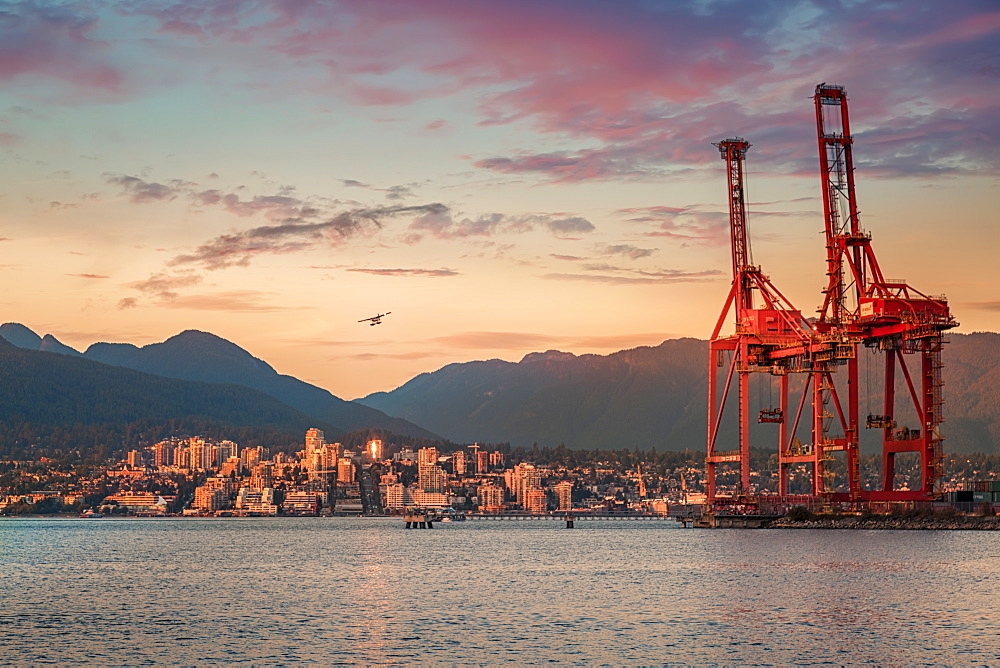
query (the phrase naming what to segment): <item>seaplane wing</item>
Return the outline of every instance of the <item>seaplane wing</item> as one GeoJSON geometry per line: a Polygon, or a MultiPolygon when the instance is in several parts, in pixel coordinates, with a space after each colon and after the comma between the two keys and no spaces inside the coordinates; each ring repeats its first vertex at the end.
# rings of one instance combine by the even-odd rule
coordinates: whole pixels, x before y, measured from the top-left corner
{"type": "Polygon", "coordinates": [[[364,322],[369,322],[372,327],[381,323],[381,318],[385,317],[385,316],[390,314],[392,312],[387,312],[383,314],[378,314],[375,316],[363,319],[358,321],[359,323],[364,322]]]}

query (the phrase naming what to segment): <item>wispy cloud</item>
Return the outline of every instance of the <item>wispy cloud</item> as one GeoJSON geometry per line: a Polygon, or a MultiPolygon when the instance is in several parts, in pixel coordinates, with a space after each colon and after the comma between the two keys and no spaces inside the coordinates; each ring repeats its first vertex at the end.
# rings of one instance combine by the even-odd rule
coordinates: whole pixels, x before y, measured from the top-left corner
{"type": "Polygon", "coordinates": [[[66,274],[67,276],[88,279],[107,279],[111,277],[105,275],[96,274],[88,273],[78,273],[76,274],[66,274]]]}
{"type": "Polygon", "coordinates": [[[485,331],[468,331],[431,339],[433,343],[441,344],[451,348],[466,349],[511,350],[517,351],[548,346],[559,340],[555,337],[534,333],[485,331]]]}
{"type": "Polygon", "coordinates": [[[414,206],[381,207],[344,211],[330,218],[317,222],[305,222],[291,221],[275,225],[262,226],[231,234],[221,235],[201,245],[191,253],[178,255],[169,262],[170,266],[189,265],[200,265],[207,269],[214,270],[236,265],[245,266],[255,257],[264,254],[284,254],[304,251],[324,242],[334,246],[356,235],[381,228],[383,219],[409,215],[445,215],[448,209],[440,203],[414,206]]]}
{"type": "Polygon", "coordinates": [[[142,203],[175,199],[187,184],[179,181],[174,181],[168,184],[147,181],[138,177],[125,175],[104,174],[108,183],[120,186],[133,202],[142,203]]]}
{"type": "MultiPolygon", "coordinates": [[[[590,221],[582,217],[564,213],[537,213],[512,215],[497,213],[456,219],[451,208],[441,203],[344,208],[339,200],[324,198],[303,198],[295,194],[295,188],[286,187],[278,194],[241,197],[237,192],[224,192],[218,189],[200,189],[196,183],[176,179],[163,183],[150,181],[136,176],[105,174],[106,182],[119,187],[135,204],[168,201],[184,195],[195,206],[215,206],[240,217],[262,215],[275,223],[221,235],[204,243],[190,252],[177,255],[169,262],[169,266],[197,265],[212,270],[235,266],[246,266],[258,255],[304,252],[322,243],[336,246],[352,238],[380,230],[386,220],[408,217],[412,219],[403,241],[410,244],[417,243],[427,234],[440,239],[457,239],[527,232],[541,228],[561,238],[575,238],[596,229],[590,221]]],[[[405,186],[390,188],[390,199],[401,199],[411,195],[405,186]]],[[[369,187],[363,183],[350,181],[347,186],[369,187]]]]}
{"type": "Polygon", "coordinates": [[[584,269],[592,273],[553,273],[545,274],[543,278],[553,280],[575,281],[627,285],[667,283],[690,282],[702,282],[717,279],[723,272],[716,270],[708,270],[695,272],[676,270],[646,271],[604,264],[585,265],[584,269]]]}
{"type": "MultiPolygon", "coordinates": [[[[161,272],[150,275],[146,280],[129,283],[127,287],[137,291],[146,297],[154,299],[159,303],[167,303],[178,298],[179,294],[177,290],[197,285],[202,282],[202,277],[191,273],[177,274],[169,274],[161,272]]],[[[120,300],[117,306],[121,309],[127,309],[136,307],[140,304],[138,297],[127,297],[120,300]]]]}
{"type": "Polygon", "coordinates": [[[965,302],[962,306],[964,308],[991,311],[1000,311],[1000,300],[996,301],[965,302]]]}
{"type": "Polygon", "coordinates": [[[648,237],[662,237],[684,242],[714,245],[728,243],[729,238],[728,231],[729,221],[728,212],[710,211],[701,211],[699,206],[679,207],[656,206],[624,209],[615,212],[624,216],[626,221],[641,224],[648,229],[641,234],[648,237]]]}
{"type": "Polygon", "coordinates": [[[640,248],[630,244],[613,244],[609,245],[598,245],[598,253],[608,256],[613,255],[620,255],[635,260],[648,257],[655,253],[657,249],[644,248],[640,248]]]}
{"type": "Polygon", "coordinates": [[[352,272],[363,273],[382,276],[401,277],[421,276],[428,277],[448,277],[460,275],[458,271],[447,269],[388,268],[350,268],[346,270],[352,272]]]}
{"type": "Polygon", "coordinates": [[[385,359],[405,361],[410,360],[417,360],[435,357],[439,355],[439,353],[427,351],[411,351],[400,353],[376,352],[359,353],[347,356],[351,359],[363,361],[369,361],[385,359]]]}
{"type": "Polygon", "coordinates": [[[277,293],[272,293],[249,290],[233,290],[210,294],[201,294],[178,296],[163,303],[169,308],[231,312],[272,312],[307,309],[312,307],[292,307],[274,303],[277,293]]]}
{"type": "Polygon", "coordinates": [[[594,231],[596,226],[584,217],[561,214],[534,214],[512,215],[497,213],[486,214],[471,218],[466,217],[456,221],[449,212],[431,212],[416,219],[409,227],[410,233],[406,239],[411,243],[420,241],[426,233],[441,239],[456,239],[472,237],[487,237],[502,234],[515,234],[529,232],[539,228],[545,229],[557,236],[570,239],[594,231]]]}

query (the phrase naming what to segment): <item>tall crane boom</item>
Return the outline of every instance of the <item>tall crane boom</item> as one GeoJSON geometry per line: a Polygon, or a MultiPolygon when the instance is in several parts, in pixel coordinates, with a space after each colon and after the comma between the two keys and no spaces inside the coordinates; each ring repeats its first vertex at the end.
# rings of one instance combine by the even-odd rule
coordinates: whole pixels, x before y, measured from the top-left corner
{"type": "MultiPolygon", "coordinates": [[[[909,286],[905,280],[885,280],[872,248],[870,236],[861,229],[854,176],[853,147],[847,96],[843,86],[817,84],[814,95],[825,224],[828,284],[818,326],[820,332],[840,334],[856,351],[859,344],[885,355],[879,414],[869,412],[866,427],[882,429],[883,470],[882,491],[868,497],[886,500],[931,499],[941,462],[939,425],[942,399],[941,366],[942,331],[957,325],[943,297],[930,297],[909,286]],[[920,490],[894,490],[894,457],[901,452],[917,452],[921,459],[920,490]],[[910,401],[896,400],[897,369],[907,387],[910,401]],[[920,356],[919,371],[910,372],[904,354],[920,356]],[[902,414],[919,423],[898,429],[902,414]],[[919,374],[919,391],[912,379],[919,374]]],[[[853,437],[857,441],[859,367],[856,352],[847,361],[850,392],[847,409],[853,437]]]]}
{"type": "Polygon", "coordinates": [[[751,145],[744,139],[737,137],[724,140],[716,144],[722,158],[727,164],[729,191],[728,203],[729,208],[733,278],[741,284],[737,297],[738,309],[753,309],[752,294],[746,273],[753,269],[746,223],[746,206],[744,196],[744,168],[746,152],[751,145]]]}

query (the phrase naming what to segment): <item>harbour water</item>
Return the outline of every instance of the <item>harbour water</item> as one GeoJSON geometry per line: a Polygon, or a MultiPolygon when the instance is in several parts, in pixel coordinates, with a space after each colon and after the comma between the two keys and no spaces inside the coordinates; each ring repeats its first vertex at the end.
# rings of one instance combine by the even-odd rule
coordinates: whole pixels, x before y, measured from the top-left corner
{"type": "Polygon", "coordinates": [[[143,664],[364,664],[794,664],[997,665],[1000,661],[1000,532],[941,531],[685,530],[669,521],[581,520],[571,530],[554,520],[471,521],[436,525],[433,530],[405,530],[400,518],[40,519],[0,519],[0,658],[2,664],[138,665],[143,664]]]}

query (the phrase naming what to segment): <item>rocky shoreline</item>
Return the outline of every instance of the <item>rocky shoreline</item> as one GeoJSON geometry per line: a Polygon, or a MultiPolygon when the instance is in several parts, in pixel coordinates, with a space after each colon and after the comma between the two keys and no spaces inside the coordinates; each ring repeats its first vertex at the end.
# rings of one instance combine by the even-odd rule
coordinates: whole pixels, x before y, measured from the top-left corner
{"type": "Polygon", "coordinates": [[[792,520],[785,516],[769,523],[768,528],[787,529],[843,529],[866,530],[1000,530],[1000,517],[994,516],[911,517],[881,516],[817,517],[805,520],[792,520]]]}

